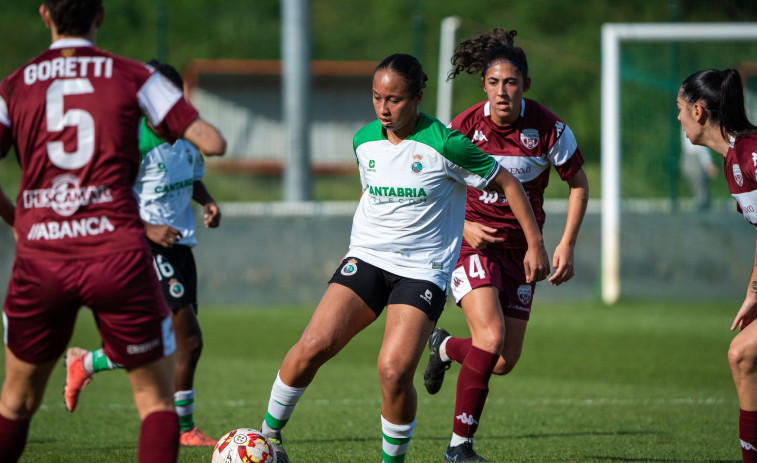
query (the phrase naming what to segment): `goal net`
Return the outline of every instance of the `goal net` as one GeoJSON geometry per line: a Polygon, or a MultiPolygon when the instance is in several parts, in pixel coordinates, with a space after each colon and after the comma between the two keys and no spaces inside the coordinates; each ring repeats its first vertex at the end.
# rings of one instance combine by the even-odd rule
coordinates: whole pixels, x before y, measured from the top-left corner
{"type": "Polygon", "coordinates": [[[710,153],[715,173],[711,195],[715,198],[707,210],[697,203],[682,173],[683,143],[675,101],[678,89],[685,78],[697,70],[738,68],[746,85],[747,108],[753,121],[757,120],[757,25],[753,23],[673,23],[645,23],[641,24],[604,24],[602,32],[602,139],[601,168],[602,214],[601,293],[605,303],[614,303],[620,296],[639,297],[659,294],[720,297],[730,292],[735,284],[739,290],[732,297],[743,295],[753,254],[754,232],[736,213],[722,176],[722,159],[715,153],[710,153]]]}

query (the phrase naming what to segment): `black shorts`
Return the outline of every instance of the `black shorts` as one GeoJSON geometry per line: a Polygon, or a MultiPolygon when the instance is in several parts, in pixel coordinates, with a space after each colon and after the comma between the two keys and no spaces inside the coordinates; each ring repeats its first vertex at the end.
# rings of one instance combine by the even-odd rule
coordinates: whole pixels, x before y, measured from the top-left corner
{"type": "Polygon", "coordinates": [[[153,258],[153,263],[166,301],[173,312],[183,307],[192,305],[193,309],[197,314],[197,274],[195,261],[190,247],[182,245],[175,245],[171,248],[165,247],[150,241],[153,258]]]}
{"type": "Polygon", "coordinates": [[[359,296],[376,314],[380,315],[385,307],[390,304],[406,304],[417,308],[426,314],[430,320],[435,322],[439,319],[446,302],[446,294],[441,288],[429,281],[402,277],[381,269],[357,258],[348,256],[344,258],[339,267],[328,283],[337,283],[349,288],[359,296]]]}

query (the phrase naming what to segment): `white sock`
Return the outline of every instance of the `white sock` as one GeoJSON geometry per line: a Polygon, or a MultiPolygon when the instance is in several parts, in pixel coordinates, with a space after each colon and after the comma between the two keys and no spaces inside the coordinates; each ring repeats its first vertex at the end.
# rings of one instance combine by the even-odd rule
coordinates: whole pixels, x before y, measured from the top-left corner
{"type": "Polygon", "coordinates": [[[452,337],[450,336],[449,336],[444,339],[440,345],[439,350],[440,357],[442,361],[446,362],[450,362],[451,360],[452,359],[447,356],[446,349],[446,345],[447,341],[452,337]]]}
{"type": "Polygon", "coordinates": [[[267,411],[264,422],[261,426],[261,431],[265,434],[282,429],[286,424],[291,416],[295,406],[306,390],[306,387],[298,388],[291,387],[282,382],[278,373],[276,379],[273,385],[267,411]]]}
{"type": "Polygon", "coordinates": [[[450,443],[450,447],[455,447],[463,444],[467,442],[473,443],[473,439],[471,436],[471,438],[460,436],[454,433],[453,432],[452,437],[450,443]]]}
{"type": "Polygon", "coordinates": [[[381,415],[383,439],[382,451],[383,461],[399,463],[404,462],[405,455],[407,451],[411,437],[412,437],[417,420],[415,418],[410,424],[393,424],[389,422],[381,415]]]}

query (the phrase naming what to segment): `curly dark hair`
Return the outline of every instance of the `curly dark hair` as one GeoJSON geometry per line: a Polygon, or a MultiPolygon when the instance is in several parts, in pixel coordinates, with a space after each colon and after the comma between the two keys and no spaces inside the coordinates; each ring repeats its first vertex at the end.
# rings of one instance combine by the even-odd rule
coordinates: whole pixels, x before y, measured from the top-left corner
{"type": "Polygon", "coordinates": [[[504,60],[511,61],[524,73],[524,77],[528,77],[528,69],[526,56],[522,48],[514,46],[514,38],[517,34],[516,30],[507,30],[503,28],[496,28],[490,33],[480,35],[460,42],[456,48],[451,61],[454,66],[453,70],[448,74],[448,80],[453,79],[462,72],[472,75],[481,73],[482,77],[491,63],[504,60]]]}

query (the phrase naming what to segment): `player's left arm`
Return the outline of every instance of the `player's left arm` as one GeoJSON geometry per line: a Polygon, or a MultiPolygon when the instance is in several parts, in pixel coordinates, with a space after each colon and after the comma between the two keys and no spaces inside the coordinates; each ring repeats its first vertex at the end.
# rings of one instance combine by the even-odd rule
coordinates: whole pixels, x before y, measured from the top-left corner
{"type": "Polygon", "coordinates": [[[757,318],[757,240],[755,246],[755,257],[745,299],[742,304],[732,324],[731,329],[732,331],[738,328],[742,330],[756,318],[757,318]]]}
{"type": "Polygon", "coordinates": [[[196,180],[193,185],[193,194],[192,199],[203,206],[203,212],[204,224],[206,228],[215,228],[220,225],[221,217],[221,212],[219,207],[201,180],[196,180]]]}
{"type": "Polygon", "coordinates": [[[555,270],[554,274],[548,280],[551,285],[559,285],[571,279],[574,275],[574,251],[577,238],[587,207],[589,191],[589,183],[585,171],[581,167],[573,177],[567,180],[570,189],[566,224],[564,232],[560,242],[554,250],[552,265],[555,270]]]}

